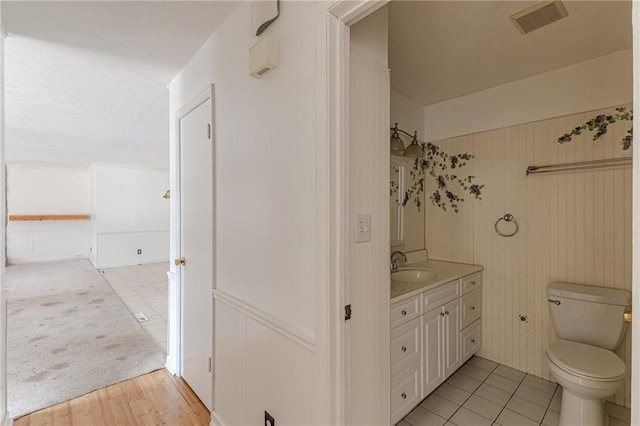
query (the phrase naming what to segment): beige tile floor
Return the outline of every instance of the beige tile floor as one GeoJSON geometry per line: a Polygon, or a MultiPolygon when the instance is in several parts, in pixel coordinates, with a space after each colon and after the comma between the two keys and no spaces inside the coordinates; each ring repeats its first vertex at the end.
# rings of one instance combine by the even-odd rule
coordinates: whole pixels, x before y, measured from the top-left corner
{"type": "Polygon", "coordinates": [[[133,314],[143,313],[149,320],[140,323],[150,334],[166,353],[167,333],[168,289],[167,273],[169,266],[168,262],[101,269],[99,270],[114,290],[133,314]]]}
{"type": "MultiPolygon", "coordinates": [[[[433,393],[400,422],[397,426],[488,426],[492,425],[501,426],[557,426],[562,394],[562,389],[557,384],[510,368],[480,357],[473,357],[433,393]]],[[[629,409],[612,404],[607,403],[607,410],[610,417],[610,426],[629,426],[630,416],[629,409]]]]}

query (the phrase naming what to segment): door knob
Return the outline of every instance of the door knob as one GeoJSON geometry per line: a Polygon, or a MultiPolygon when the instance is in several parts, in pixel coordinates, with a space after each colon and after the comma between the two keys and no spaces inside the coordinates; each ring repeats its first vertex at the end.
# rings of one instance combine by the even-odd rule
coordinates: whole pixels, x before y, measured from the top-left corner
{"type": "Polygon", "coordinates": [[[186,264],[186,259],[184,257],[180,257],[182,258],[175,259],[175,265],[178,266],[182,266],[186,264]]]}

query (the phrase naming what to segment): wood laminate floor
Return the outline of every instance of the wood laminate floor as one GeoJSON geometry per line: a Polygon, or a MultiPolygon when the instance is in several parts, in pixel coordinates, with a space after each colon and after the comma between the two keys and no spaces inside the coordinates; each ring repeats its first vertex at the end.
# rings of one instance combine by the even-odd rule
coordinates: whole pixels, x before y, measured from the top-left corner
{"type": "Polygon", "coordinates": [[[210,414],[206,408],[182,379],[172,376],[167,370],[163,369],[104,388],[78,398],[59,404],[25,416],[14,421],[14,426],[44,426],[53,425],[60,426],[73,425],[77,426],[106,425],[210,425],[210,414]]]}

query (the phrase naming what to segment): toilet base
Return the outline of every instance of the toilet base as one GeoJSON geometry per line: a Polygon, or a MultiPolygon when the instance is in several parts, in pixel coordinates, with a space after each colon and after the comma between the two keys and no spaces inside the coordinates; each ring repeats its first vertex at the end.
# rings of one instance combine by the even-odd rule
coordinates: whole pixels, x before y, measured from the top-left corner
{"type": "Polygon", "coordinates": [[[558,422],[558,426],[609,426],[609,419],[606,413],[603,400],[595,400],[585,399],[577,396],[565,388],[563,388],[561,407],[560,414],[558,422]]]}

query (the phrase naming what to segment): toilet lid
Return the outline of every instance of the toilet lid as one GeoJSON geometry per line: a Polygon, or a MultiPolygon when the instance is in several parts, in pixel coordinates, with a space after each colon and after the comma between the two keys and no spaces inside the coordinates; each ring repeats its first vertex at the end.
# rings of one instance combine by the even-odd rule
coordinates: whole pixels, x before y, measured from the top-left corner
{"type": "Polygon", "coordinates": [[[561,339],[550,346],[548,353],[549,358],[557,365],[562,368],[583,376],[600,379],[609,379],[618,377],[624,375],[625,371],[625,365],[623,361],[611,351],[593,346],[561,339]]]}

